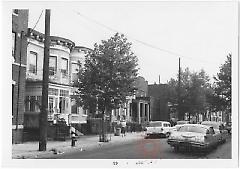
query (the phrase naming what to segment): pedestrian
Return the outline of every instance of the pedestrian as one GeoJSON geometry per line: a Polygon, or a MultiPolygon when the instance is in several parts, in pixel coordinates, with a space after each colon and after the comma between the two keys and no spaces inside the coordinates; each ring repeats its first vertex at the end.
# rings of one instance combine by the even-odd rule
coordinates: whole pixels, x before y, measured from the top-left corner
{"type": "Polygon", "coordinates": [[[122,137],[125,136],[126,136],[126,121],[122,120],[124,121],[121,121],[120,126],[121,124],[121,129],[122,137]]]}
{"type": "Polygon", "coordinates": [[[76,132],[75,133],[75,128],[73,127],[71,127],[71,146],[74,147],[75,145],[76,140],[77,142],[76,136],[78,136],[76,132]]]}

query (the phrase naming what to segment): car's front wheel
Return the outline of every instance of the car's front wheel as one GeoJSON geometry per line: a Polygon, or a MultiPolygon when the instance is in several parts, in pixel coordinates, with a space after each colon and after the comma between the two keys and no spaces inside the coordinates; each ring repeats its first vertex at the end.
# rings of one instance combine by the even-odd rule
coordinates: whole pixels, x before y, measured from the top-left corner
{"type": "Polygon", "coordinates": [[[167,139],[170,135],[170,134],[168,131],[165,135],[167,139]]]}

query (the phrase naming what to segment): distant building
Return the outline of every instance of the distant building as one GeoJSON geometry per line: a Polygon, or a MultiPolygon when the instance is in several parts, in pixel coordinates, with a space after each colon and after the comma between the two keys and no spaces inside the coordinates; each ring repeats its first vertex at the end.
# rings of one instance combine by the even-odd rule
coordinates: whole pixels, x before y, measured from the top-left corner
{"type": "Polygon", "coordinates": [[[150,105],[151,119],[149,120],[154,121],[160,120],[169,121],[170,119],[170,113],[168,104],[169,92],[168,85],[166,84],[151,84],[153,85],[148,85],[148,95],[150,98],[150,105]]]}
{"type": "Polygon", "coordinates": [[[148,82],[142,77],[138,77],[136,81],[135,81],[133,85],[135,88],[136,89],[134,98],[130,104],[130,110],[131,120],[134,122],[140,123],[139,124],[148,122],[150,118],[150,99],[148,96],[148,82]]]}
{"type": "MultiPolygon", "coordinates": [[[[127,96],[126,101],[124,104],[120,105],[120,107],[116,109],[113,109],[110,115],[107,119],[107,121],[113,124],[113,127],[116,124],[120,124],[120,121],[126,121],[128,125],[128,123],[146,124],[149,121],[150,117],[150,99],[147,95],[148,91],[148,83],[144,78],[139,76],[135,81],[133,84],[133,86],[135,89],[134,95],[130,96],[127,96]]],[[[91,131],[93,133],[97,133],[101,132],[101,118],[93,118],[89,119],[90,123],[91,131]]],[[[96,117],[101,117],[101,114],[96,114],[96,117]]]]}
{"type": "Polygon", "coordinates": [[[28,10],[20,10],[14,9],[12,12],[12,143],[18,143],[22,142],[23,138],[23,134],[24,112],[24,107],[25,87],[26,70],[27,50],[27,37],[26,37],[28,25],[28,10]]]}

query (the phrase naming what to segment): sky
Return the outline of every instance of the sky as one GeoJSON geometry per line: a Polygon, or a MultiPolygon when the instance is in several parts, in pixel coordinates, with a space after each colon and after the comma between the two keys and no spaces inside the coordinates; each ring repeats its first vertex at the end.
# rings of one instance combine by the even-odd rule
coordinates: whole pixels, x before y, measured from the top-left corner
{"type": "Polygon", "coordinates": [[[145,78],[149,84],[158,83],[160,78],[160,83],[165,83],[172,78],[177,78],[178,66],[178,58],[181,57],[181,66],[184,70],[187,66],[192,71],[199,71],[203,68],[211,78],[218,73],[220,65],[226,60],[227,53],[233,53],[236,48],[237,38],[236,34],[237,28],[237,12],[236,3],[224,2],[161,2],[157,1],[147,2],[120,2],[108,2],[110,1],[100,2],[96,1],[94,2],[73,2],[69,3],[65,2],[59,3],[55,5],[44,3],[32,3],[29,7],[29,27],[32,28],[37,24],[35,28],[38,31],[44,33],[44,11],[38,22],[37,21],[43,9],[47,8],[51,8],[51,13],[50,34],[54,36],[60,36],[72,40],[78,46],[83,46],[93,48],[94,43],[98,43],[109,38],[114,35],[117,31],[124,34],[132,44],[132,50],[138,58],[139,62],[139,75],[145,78]]]}

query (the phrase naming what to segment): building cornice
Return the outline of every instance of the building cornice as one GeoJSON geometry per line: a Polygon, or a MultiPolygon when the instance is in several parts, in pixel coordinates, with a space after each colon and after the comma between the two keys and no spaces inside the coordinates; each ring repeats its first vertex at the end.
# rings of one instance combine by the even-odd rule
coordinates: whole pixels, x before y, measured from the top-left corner
{"type": "MultiPolygon", "coordinates": [[[[52,45],[58,45],[66,47],[70,49],[70,51],[72,50],[75,45],[75,43],[68,39],[56,36],[50,36],[51,43],[49,44],[52,45]]],[[[28,28],[27,38],[28,37],[30,38],[38,41],[44,43],[45,37],[46,36],[42,33],[37,31],[30,28],[28,28]]]]}
{"type": "Polygon", "coordinates": [[[94,51],[92,49],[87,47],[81,46],[74,46],[73,51],[79,51],[77,52],[84,51],[94,51]]]}

